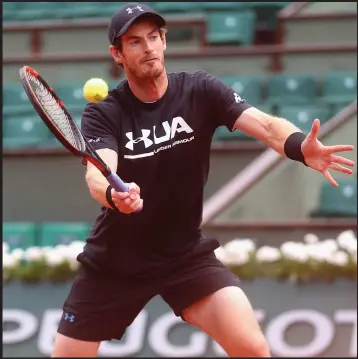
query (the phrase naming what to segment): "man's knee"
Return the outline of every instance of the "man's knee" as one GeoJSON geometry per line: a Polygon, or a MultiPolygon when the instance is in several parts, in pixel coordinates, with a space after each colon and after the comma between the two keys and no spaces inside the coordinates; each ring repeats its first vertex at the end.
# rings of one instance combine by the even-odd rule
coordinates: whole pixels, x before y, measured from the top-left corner
{"type": "Polygon", "coordinates": [[[100,343],[98,342],[88,342],[75,339],[65,336],[57,332],[55,340],[53,352],[51,357],[97,357],[99,347],[100,343]]]}
{"type": "Polygon", "coordinates": [[[227,343],[226,347],[224,349],[230,357],[271,357],[270,353],[269,346],[267,341],[262,333],[258,333],[250,336],[248,340],[246,337],[246,343],[243,339],[239,337],[234,339],[231,343],[227,343]]]}
{"type": "Polygon", "coordinates": [[[259,357],[270,357],[270,352],[268,343],[266,339],[262,333],[261,333],[253,337],[251,348],[252,354],[252,356],[259,357]]]}

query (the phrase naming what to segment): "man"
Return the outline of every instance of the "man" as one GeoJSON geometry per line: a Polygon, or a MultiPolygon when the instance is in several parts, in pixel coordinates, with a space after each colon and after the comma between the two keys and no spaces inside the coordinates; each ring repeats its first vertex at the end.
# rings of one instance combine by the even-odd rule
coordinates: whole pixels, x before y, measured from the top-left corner
{"type": "Polygon", "coordinates": [[[53,357],[95,357],[101,341],[121,338],[128,327],[151,298],[158,294],[170,305],[176,315],[207,333],[222,346],[230,357],[270,357],[269,349],[250,304],[240,287],[239,280],[215,258],[214,250],[220,245],[216,240],[202,238],[200,230],[204,186],[208,174],[210,147],[213,133],[218,126],[226,125],[229,130],[240,130],[264,142],[284,156],[301,162],[323,174],[332,185],[338,186],[327,170],[332,169],[348,174],[353,172],[342,165],[354,166],[353,162],[333,153],[341,151],[351,151],[354,146],[325,146],[316,139],[320,121],[314,121],[310,134],[306,137],[288,121],[270,116],[249,105],[228,87],[212,76],[204,72],[189,73],[183,72],[167,74],[164,65],[164,52],[166,48],[165,20],[145,5],[131,4],[121,8],[112,18],[108,31],[111,53],[116,62],[123,67],[127,78],[100,103],[87,105],[82,117],[82,129],[106,163],[131,185],[128,193],[117,193],[95,167],[88,162],[86,179],[91,194],[103,207],[95,222],[84,251],[77,257],[82,266],[66,301],[55,342],[53,357]]]}

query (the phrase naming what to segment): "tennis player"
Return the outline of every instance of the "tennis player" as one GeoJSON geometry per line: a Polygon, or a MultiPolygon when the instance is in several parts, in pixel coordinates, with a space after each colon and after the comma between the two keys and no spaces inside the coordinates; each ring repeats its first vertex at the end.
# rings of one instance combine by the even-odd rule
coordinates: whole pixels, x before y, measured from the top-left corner
{"type": "Polygon", "coordinates": [[[265,143],[283,156],[303,163],[314,170],[321,172],[333,186],[338,186],[328,169],[349,174],[353,172],[343,165],[354,166],[353,162],[334,153],[344,151],[352,151],[353,145],[324,146],[316,137],[321,123],[315,119],[310,133],[306,136],[290,122],[267,114],[251,106],[228,86],[203,71],[167,73],[164,64],[164,52],[166,48],[165,20],[146,5],[128,4],[113,15],[108,28],[109,49],[114,59],[125,70],[126,78],[100,104],[87,104],[82,117],[82,130],[103,159],[130,187],[128,193],[116,193],[97,169],[88,162],[86,178],[90,193],[103,207],[94,224],[86,245],[78,260],[82,265],[65,302],[52,357],[96,357],[101,341],[121,338],[128,327],[151,298],[159,294],[169,305],[175,314],[205,332],[221,345],[230,357],[270,357],[270,351],[249,301],[240,287],[240,282],[215,256],[214,251],[220,244],[214,239],[203,238],[200,228],[203,205],[203,190],[208,175],[211,140],[216,128],[223,125],[229,129],[242,131],[265,143]]]}

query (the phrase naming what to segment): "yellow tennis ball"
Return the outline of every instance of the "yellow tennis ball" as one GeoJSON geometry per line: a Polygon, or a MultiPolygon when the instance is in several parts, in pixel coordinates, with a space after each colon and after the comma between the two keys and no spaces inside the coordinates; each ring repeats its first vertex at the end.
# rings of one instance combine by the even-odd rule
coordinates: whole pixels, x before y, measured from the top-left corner
{"type": "Polygon", "coordinates": [[[83,90],[83,94],[86,100],[90,102],[96,103],[102,101],[108,94],[109,89],[107,83],[103,80],[99,78],[92,78],[87,81],[84,86],[83,90]]]}

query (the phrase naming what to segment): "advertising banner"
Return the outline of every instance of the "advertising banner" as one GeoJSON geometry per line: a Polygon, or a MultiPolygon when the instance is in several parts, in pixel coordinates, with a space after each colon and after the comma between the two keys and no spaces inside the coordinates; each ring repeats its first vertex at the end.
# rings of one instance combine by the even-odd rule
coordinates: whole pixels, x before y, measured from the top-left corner
{"type": "MultiPolygon", "coordinates": [[[[351,281],[341,281],[329,284],[294,285],[289,283],[265,280],[258,280],[241,284],[254,307],[258,319],[269,342],[273,357],[280,357],[357,357],[357,292],[356,283],[351,281]]],[[[53,341],[62,312],[61,306],[70,289],[70,283],[58,285],[44,284],[28,285],[16,284],[4,284],[3,295],[3,356],[8,357],[49,357],[52,351],[53,341]]],[[[102,342],[98,356],[105,357],[225,357],[225,353],[221,347],[205,334],[176,317],[166,303],[159,297],[155,297],[147,305],[128,329],[121,341],[102,342]]]]}

